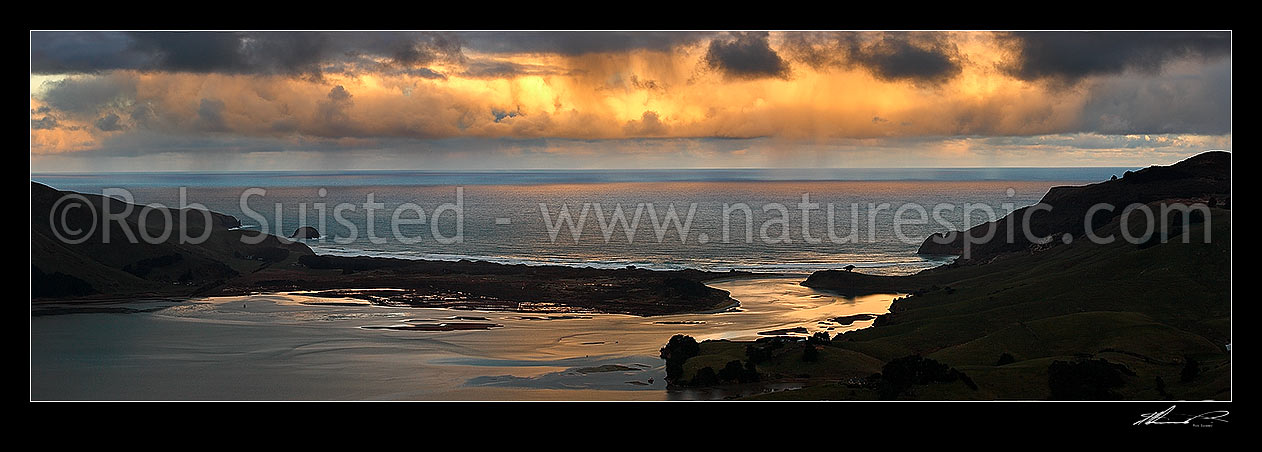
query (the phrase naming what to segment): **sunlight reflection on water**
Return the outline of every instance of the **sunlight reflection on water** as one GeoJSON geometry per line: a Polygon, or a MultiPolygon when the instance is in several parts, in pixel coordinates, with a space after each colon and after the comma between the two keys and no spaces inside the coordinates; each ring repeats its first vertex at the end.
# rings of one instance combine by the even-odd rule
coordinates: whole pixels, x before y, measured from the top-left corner
{"type": "Polygon", "coordinates": [[[710,285],[730,292],[741,304],[738,310],[714,314],[684,314],[653,317],[607,314],[553,316],[507,312],[370,306],[351,300],[312,297],[300,294],[276,294],[202,299],[150,313],[53,315],[32,317],[32,396],[36,399],[357,399],[660,400],[680,395],[665,392],[663,363],[657,352],[673,334],[687,334],[699,339],[753,340],[765,331],[795,327],[832,334],[871,325],[871,319],[843,326],[828,321],[839,316],[885,313],[896,294],[882,294],[848,298],[800,286],[803,276],[716,281],[710,285]],[[411,320],[422,322],[480,322],[484,320],[503,327],[465,331],[402,331],[362,329],[366,326],[405,325],[411,320]]]}

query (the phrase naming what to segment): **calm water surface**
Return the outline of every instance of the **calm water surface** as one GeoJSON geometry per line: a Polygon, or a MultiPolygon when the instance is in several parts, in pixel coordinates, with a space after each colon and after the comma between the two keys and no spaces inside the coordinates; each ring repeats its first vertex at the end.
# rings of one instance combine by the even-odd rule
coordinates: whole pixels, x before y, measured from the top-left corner
{"type": "Polygon", "coordinates": [[[297,293],[203,299],[184,303],[130,303],[137,308],[169,306],[153,312],[124,314],[89,313],[32,317],[32,399],[285,400],[303,399],[334,400],[656,400],[704,398],[710,395],[665,390],[663,361],[656,355],[672,334],[683,333],[699,339],[756,339],[759,332],[801,326],[813,331],[837,332],[870,326],[870,320],[843,327],[826,321],[842,315],[886,312],[896,293],[848,298],[798,285],[805,276],[718,281],[710,285],[729,291],[742,305],[732,312],[646,317],[603,314],[558,315],[370,306],[358,300],[309,297],[297,293]],[[455,316],[483,318],[502,327],[487,330],[436,332],[369,329],[363,327],[402,325],[417,321],[454,321],[455,316]]]}

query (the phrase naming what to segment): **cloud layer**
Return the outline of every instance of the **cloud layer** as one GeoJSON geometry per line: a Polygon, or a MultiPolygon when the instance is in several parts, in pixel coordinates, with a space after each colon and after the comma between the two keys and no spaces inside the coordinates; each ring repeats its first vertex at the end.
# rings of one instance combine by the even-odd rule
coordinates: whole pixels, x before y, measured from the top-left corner
{"type": "MultiPolygon", "coordinates": [[[[734,139],[763,143],[761,149],[870,143],[876,149],[890,143],[939,143],[938,153],[956,140],[1014,139],[1026,146],[1041,146],[1034,137],[1143,136],[1224,137],[1230,147],[1231,58],[1229,33],[776,32],[254,32],[208,33],[32,32],[31,133],[33,166],[40,156],[123,156],[149,152],[397,152],[443,149],[444,159],[460,160],[450,143],[493,147],[509,155],[537,139],[623,150],[583,155],[592,162],[615,162],[629,143],[645,146],[645,140],[704,147],[734,139]]],[[[1214,141],[1196,137],[1180,143],[1214,141]]]]}
{"type": "Polygon", "coordinates": [[[1231,49],[1230,34],[1221,32],[1025,32],[1004,34],[1002,38],[1011,48],[1016,56],[1005,65],[1006,72],[1024,80],[1054,79],[1058,81],[1074,82],[1089,76],[1116,74],[1129,70],[1152,74],[1160,72],[1169,62],[1184,59],[1195,59],[1203,62],[1230,55],[1231,49]]]}

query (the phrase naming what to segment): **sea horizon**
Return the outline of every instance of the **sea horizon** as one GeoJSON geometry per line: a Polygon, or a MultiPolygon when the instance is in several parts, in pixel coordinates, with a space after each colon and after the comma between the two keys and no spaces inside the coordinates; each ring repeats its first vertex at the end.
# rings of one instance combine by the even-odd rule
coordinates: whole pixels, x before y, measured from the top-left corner
{"type": "Polygon", "coordinates": [[[1139,167],[1105,167],[891,168],[764,168],[640,169],[414,170],[348,170],[184,171],[174,172],[162,171],[98,172],[30,172],[33,181],[64,185],[68,188],[110,184],[121,187],[162,186],[201,186],[378,185],[438,186],[443,185],[527,185],[640,182],[804,182],[839,181],[1066,181],[1099,182],[1139,167]],[[253,184],[241,184],[247,179],[253,184]]]}

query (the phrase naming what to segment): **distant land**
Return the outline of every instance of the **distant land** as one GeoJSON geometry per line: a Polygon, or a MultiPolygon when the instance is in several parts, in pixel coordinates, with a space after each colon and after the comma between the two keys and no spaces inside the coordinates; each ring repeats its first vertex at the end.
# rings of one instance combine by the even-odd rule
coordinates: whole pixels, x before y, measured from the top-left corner
{"type": "MultiPolygon", "coordinates": [[[[210,238],[199,244],[178,243],[178,233],[157,244],[127,241],[121,226],[111,221],[110,241],[106,244],[104,228],[98,228],[82,243],[70,245],[56,239],[48,220],[57,200],[68,193],[32,181],[32,302],[38,314],[42,305],[57,305],[57,312],[78,308],[95,309],[94,302],[143,297],[195,297],[295,291],[317,291],[326,296],[360,298],[380,304],[467,309],[490,309],[535,312],[573,311],[652,315],[721,310],[738,304],[725,291],[708,287],[702,281],[750,274],[745,272],[657,271],[633,268],[611,269],[515,265],[469,261],[449,262],[367,257],[318,256],[303,243],[268,234],[259,244],[246,244],[241,237],[258,233],[236,229],[241,223],[234,217],[213,212],[211,225],[204,224],[200,214],[186,214],[188,221],[181,224],[179,210],[169,209],[178,229],[196,238],[209,226],[210,238]],[[402,290],[376,291],[383,287],[402,290]]],[[[126,222],[134,232],[149,227],[149,236],[158,236],[162,215],[152,214],[141,223],[139,206],[133,206],[126,222]]],[[[123,201],[98,195],[80,194],[101,212],[106,202],[110,212],[126,211],[123,201]]],[[[69,228],[91,230],[93,218],[76,209],[68,212],[69,228]]]]}

